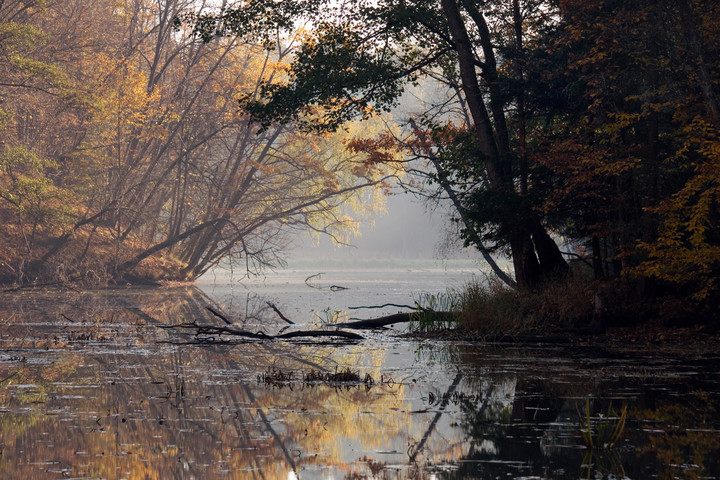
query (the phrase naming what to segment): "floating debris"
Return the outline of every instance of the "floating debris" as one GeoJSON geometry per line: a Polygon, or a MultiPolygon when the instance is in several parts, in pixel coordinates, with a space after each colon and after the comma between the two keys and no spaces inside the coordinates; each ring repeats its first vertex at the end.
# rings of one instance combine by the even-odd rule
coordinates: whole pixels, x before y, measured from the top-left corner
{"type": "Polygon", "coordinates": [[[321,384],[332,385],[353,386],[364,385],[369,387],[376,383],[373,378],[368,372],[363,378],[358,371],[354,371],[349,368],[336,370],[335,372],[325,372],[317,370],[311,370],[303,374],[296,375],[294,371],[283,371],[273,367],[269,372],[258,376],[258,382],[273,385],[287,385],[298,382],[308,385],[321,384]]]}

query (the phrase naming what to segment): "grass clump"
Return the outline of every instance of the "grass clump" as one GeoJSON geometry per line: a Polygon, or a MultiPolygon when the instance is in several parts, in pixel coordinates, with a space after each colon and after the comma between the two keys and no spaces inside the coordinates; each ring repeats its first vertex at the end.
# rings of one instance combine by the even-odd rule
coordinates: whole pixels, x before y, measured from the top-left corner
{"type": "Polygon", "coordinates": [[[410,330],[414,332],[428,333],[455,329],[460,315],[462,299],[462,295],[452,289],[448,289],[444,292],[435,294],[425,293],[421,294],[419,298],[415,300],[416,310],[413,314],[410,324],[410,330]]]}
{"type": "Polygon", "coordinates": [[[598,285],[591,279],[574,276],[551,282],[534,291],[512,289],[498,280],[489,279],[484,286],[476,282],[468,283],[461,292],[450,289],[438,294],[425,293],[415,300],[416,310],[412,315],[410,332],[423,334],[453,330],[466,333],[511,335],[530,334],[545,334],[586,328],[593,319],[598,285]]]}
{"type": "Polygon", "coordinates": [[[498,281],[490,281],[486,287],[475,283],[468,284],[460,297],[460,312],[458,316],[458,327],[464,331],[492,334],[541,334],[577,328],[588,322],[592,318],[594,306],[594,292],[596,287],[592,281],[580,278],[571,277],[566,279],[554,281],[535,291],[514,290],[498,281]]]}
{"type": "Polygon", "coordinates": [[[623,405],[619,413],[610,406],[605,415],[600,415],[596,417],[592,416],[590,410],[590,401],[586,400],[584,412],[581,413],[579,407],[576,406],[580,424],[580,430],[585,446],[589,449],[611,449],[615,447],[622,438],[624,432],[627,419],[627,404],[623,405]]]}

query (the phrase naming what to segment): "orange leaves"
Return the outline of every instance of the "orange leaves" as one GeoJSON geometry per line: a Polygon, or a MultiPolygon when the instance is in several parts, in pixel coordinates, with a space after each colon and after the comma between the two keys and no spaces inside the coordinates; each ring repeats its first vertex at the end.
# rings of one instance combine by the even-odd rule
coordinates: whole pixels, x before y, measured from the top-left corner
{"type": "Polygon", "coordinates": [[[361,153],[365,154],[365,159],[363,163],[366,169],[376,164],[386,164],[398,161],[397,154],[397,142],[395,138],[388,134],[382,134],[377,137],[372,139],[361,139],[355,138],[348,141],[345,144],[349,151],[356,153],[361,153]]]}

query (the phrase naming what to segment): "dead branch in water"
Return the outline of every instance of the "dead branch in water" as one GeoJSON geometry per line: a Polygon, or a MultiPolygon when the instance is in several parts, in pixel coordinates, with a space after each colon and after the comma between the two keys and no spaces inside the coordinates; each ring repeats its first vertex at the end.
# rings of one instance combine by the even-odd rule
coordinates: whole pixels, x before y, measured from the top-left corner
{"type": "MultiPolygon", "coordinates": [[[[312,288],[320,290],[325,289],[321,286],[312,285],[309,281],[313,278],[319,277],[325,273],[321,272],[316,274],[308,276],[304,281],[306,285],[312,288]]],[[[348,287],[345,287],[337,285],[332,285],[328,288],[334,292],[345,290],[348,290],[348,287]]]]}
{"type": "Polygon", "coordinates": [[[283,315],[283,313],[277,308],[275,304],[269,301],[266,301],[266,303],[270,308],[274,310],[277,315],[283,320],[289,324],[294,324],[294,322],[293,322],[283,315]]]}
{"type": "Polygon", "coordinates": [[[374,319],[359,320],[348,322],[330,324],[331,327],[339,327],[355,329],[372,329],[381,328],[393,324],[410,322],[413,318],[414,312],[407,313],[398,313],[385,316],[374,319]]]}
{"type": "Polygon", "coordinates": [[[382,305],[360,306],[356,306],[346,307],[350,310],[363,309],[378,309],[388,307],[407,308],[415,310],[419,307],[414,306],[399,304],[387,303],[382,305]]]}
{"type": "Polygon", "coordinates": [[[310,279],[317,277],[319,277],[325,273],[323,272],[322,272],[312,275],[309,276],[304,280],[305,284],[312,288],[320,289],[322,287],[319,287],[312,285],[309,283],[310,279]]]}
{"type": "Polygon", "coordinates": [[[202,336],[229,335],[262,340],[286,339],[304,337],[334,337],[352,340],[362,340],[364,337],[355,333],[338,330],[319,330],[293,331],[276,335],[269,335],[263,332],[253,332],[230,326],[201,325],[194,321],[193,322],[174,325],[173,328],[182,328],[195,330],[195,336],[202,336]]]}

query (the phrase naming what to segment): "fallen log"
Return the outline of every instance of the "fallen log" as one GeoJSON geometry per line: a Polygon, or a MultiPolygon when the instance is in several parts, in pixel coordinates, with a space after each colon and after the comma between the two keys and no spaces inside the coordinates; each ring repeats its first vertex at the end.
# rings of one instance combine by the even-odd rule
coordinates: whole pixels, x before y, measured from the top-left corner
{"type": "Polygon", "coordinates": [[[398,313],[373,319],[358,320],[349,322],[338,323],[327,325],[331,327],[336,327],[356,329],[375,329],[399,323],[406,323],[411,321],[416,313],[414,312],[409,312],[405,313],[398,313]]]}
{"type": "MultiPolygon", "coordinates": [[[[376,329],[399,323],[406,323],[420,319],[420,313],[416,312],[401,312],[373,319],[366,319],[340,323],[331,324],[328,326],[355,329],[376,329]]],[[[436,312],[427,310],[421,314],[433,316],[433,321],[442,322],[453,320],[457,314],[454,312],[436,312]]]]}
{"type": "Polygon", "coordinates": [[[293,331],[277,335],[272,338],[283,339],[301,337],[337,337],[355,340],[361,340],[365,338],[353,332],[320,330],[312,330],[308,331],[293,331]]]}

